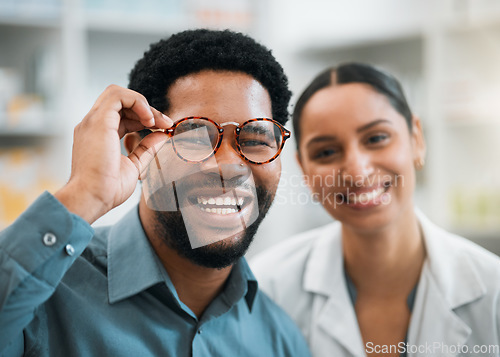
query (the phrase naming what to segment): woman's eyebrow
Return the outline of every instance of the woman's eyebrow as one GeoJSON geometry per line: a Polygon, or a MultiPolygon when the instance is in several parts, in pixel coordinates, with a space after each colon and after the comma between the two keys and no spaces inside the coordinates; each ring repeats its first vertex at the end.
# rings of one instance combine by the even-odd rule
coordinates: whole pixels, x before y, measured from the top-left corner
{"type": "Polygon", "coordinates": [[[362,126],[355,131],[358,133],[369,129],[372,127],[382,123],[386,123],[391,125],[393,124],[390,120],[384,119],[378,119],[362,126]]]}
{"type": "Polygon", "coordinates": [[[324,135],[326,136],[321,136],[315,137],[308,142],[306,146],[308,147],[314,144],[324,142],[329,142],[336,141],[337,139],[337,137],[332,135],[327,135],[329,136],[324,135]]]}

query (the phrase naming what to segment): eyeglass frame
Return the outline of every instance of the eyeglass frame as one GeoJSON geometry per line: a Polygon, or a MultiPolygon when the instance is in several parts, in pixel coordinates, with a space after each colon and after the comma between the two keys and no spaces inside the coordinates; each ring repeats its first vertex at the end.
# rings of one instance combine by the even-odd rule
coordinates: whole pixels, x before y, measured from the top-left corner
{"type": "Polygon", "coordinates": [[[214,156],[220,147],[222,142],[224,130],[223,126],[230,125],[235,125],[235,135],[234,139],[238,155],[244,160],[249,163],[257,165],[263,165],[271,162],[278,158],[281,153],[286,141],[291,136],[291,132],[285,128],[282,124],[273,119],[263,117],[250,119],[240,124],[233,122],[227,122],[220,124],[209,118],[200,116],[192,116],[178,119],[170,128],[162,130],[151,130],[154,131],[162,131],[172,139],[174,135],[174,132],[178,125],[185,121],[194,119],[199,120],[205,120],[215,125],[217,129],[218,135],[216,146],[212,149],[212,153],[202,160],[189,160],[183,157],[177,150],[173,141],[172,142],[172,146],[177,156],[182,160],[189,163],[202,163],[214,156]],[[238,140],[242,126],[254,121],[269,121],[275,124],[280,130],[282,137],[282,142],[275,155],[270,159],[263,162],[258,162],[251,160],[244,156],[238,140]]]}

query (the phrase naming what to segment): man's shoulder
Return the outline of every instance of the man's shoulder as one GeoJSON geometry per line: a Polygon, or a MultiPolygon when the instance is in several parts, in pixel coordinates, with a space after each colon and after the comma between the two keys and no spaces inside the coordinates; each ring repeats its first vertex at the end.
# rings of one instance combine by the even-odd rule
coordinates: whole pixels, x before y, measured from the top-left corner
{"type": "Polygon", "coordinates": [[[264,319],[274,327],[283,328],[289,328],[289,326],[295,326],[295,324],[288,314],[269,297],[264,291],[259,288],[255,297],[254,303],[252,308],[252,312],[258,315],[262,315],[264,319]]]}
{"type": "Polygon", "coordinates": [[[256,295],[252,309],[252,314],[256,314],[263,322],[264,328],[269,329],[268,333],[274,335],[272,340],[276,343],[282,344],[282,349],[292,351],[294,356],[309,356],[307,344],[302,333],[299,328],[289,315],[270,298],[266,293],[259,289],[256,295]]]}

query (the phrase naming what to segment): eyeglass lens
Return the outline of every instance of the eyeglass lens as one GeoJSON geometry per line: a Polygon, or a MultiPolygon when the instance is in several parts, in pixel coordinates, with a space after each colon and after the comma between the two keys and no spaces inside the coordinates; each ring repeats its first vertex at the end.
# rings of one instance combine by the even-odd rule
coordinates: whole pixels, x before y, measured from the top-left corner
{"type": "MultiPolygon", "coordinates": [[[[201,119],[189,119],[182,122],[176,127],[173,137],[173,143],[178,154],[185,159],[191,161],[200,161],[205,159],[213,153],[217,145],[219,132],[216,125],[207,120],[201,119]]],[[[259,120],[249,122],[242,126],[238,138],[238,142],[242,155],[251,161],[259,163],[265,162],[276,156],[282,144],[283,138],[280,128],[273,122],[266,120],[259,120]]]]}
{"type": "Polygon", "coordinates": [[[189,120],[182,121],[175,129],[173,137],[173,143],[178,154],[185,159],[191,161],[201,161],[208,157],[213,153],[218,141],[218,129],[214,124],[206,120],[200,119],[187,119],[189,120]]]}

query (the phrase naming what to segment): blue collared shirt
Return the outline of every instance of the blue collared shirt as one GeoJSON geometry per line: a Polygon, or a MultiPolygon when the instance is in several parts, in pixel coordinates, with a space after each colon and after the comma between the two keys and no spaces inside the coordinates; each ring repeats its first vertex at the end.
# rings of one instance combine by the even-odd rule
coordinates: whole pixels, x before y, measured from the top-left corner
{"type": "Polygon", "coordinates": [[[298,329],[288,316],[258,289],[257,283],[244,258],[235,264],[222,293],[210,304],[200,319],[180,300],[168,275],[145,235],[136,208],[114,226],[94,230],[80,218],[70,213],[50,194],[45,193],[12,225],[0,234],[0,356],[249,356],[309,356],[307,346],[298,329]]]}

